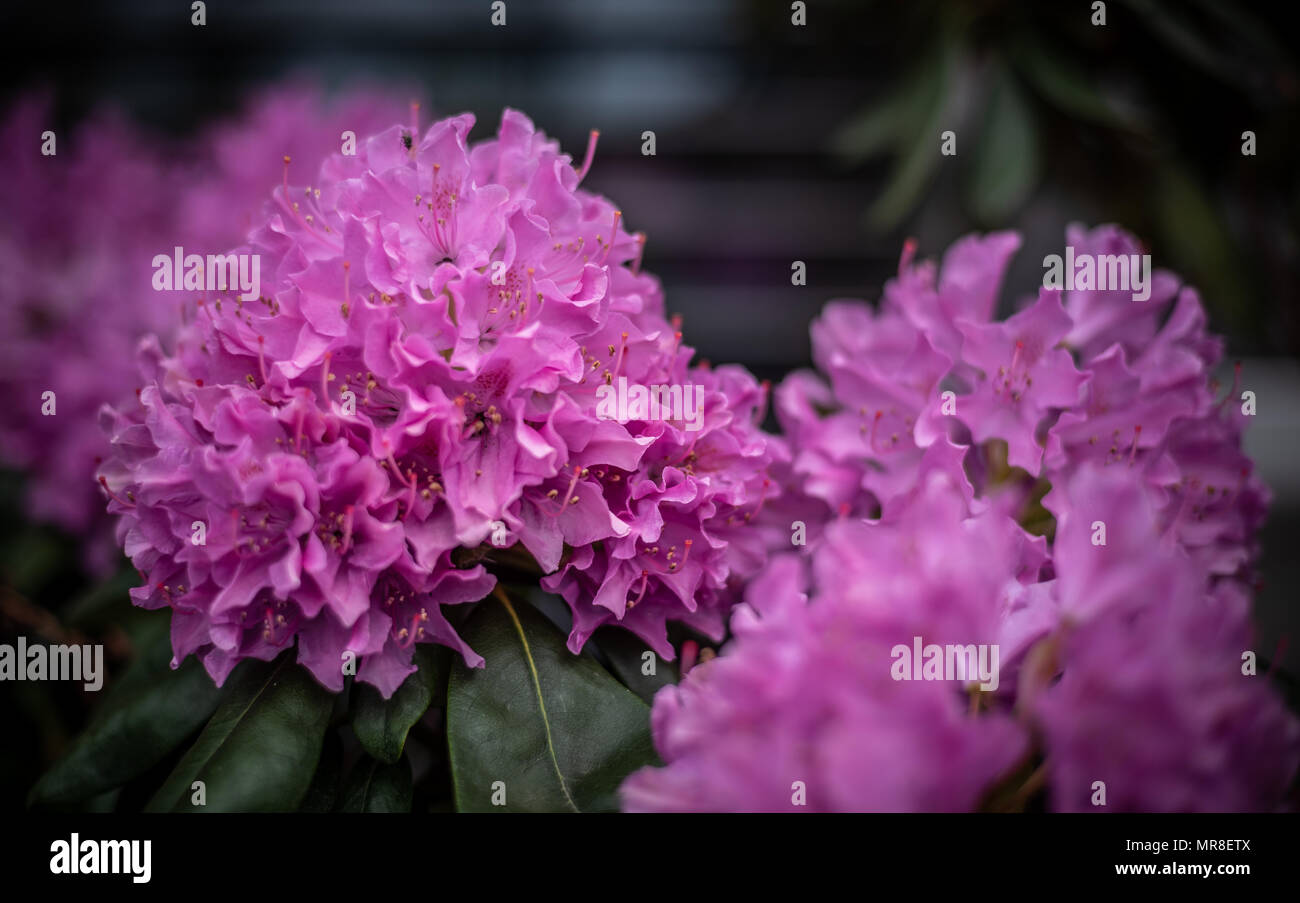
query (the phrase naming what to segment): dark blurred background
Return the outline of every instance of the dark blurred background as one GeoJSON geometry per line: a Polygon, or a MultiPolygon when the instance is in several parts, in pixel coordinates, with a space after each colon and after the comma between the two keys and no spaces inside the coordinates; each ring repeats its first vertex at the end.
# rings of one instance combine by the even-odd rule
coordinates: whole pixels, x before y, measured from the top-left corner
{"type": "Polygon", "coordinates": [[[490,0],[212,0],[204,27],[192,27],[189,0],[115,0],[86,6],[8,4],[0,15],[4,101],[40,85],[51,87],[64,125],[107,101],[159,132],[182,136],[213,116],[233,113],[250,90],[290,75],[306,75],[330,89],[389,82],[417,88],[432,104],[421,120],[467,110],[479,115],[478,138],[493,130],[504,105],[519,108],[580,158],[590,128],[602,134],[587,186],[619,201],[628,227],[649,234],[644,265],[664,282],[670,312],[683,313],[687,339],[709,361],[736,361],[773,380],[809,362],[808,323],[831,297],[877,298],[909,235],[929,257],[972,229],[1014,227],[1025,235],[1002,308],[1041,284],[1043,255],[1061,252],[1067,222],[1119,222],[1145,241],[1156,266],[1173,269],[1201,288],[1215,329],[1228,335],[1229,359],[1245,359],[1245,385],[1258,393],[1259,415],[1247,444],[1277,496],[1266,533],[1259,616],[1264,659],[1289,637],[1283,663],[1300,671],[1299,558],[1290,548],[1300,522],[1300,472],[1295,445],[1300,414],[1300,175],[1300,82],[1295,61],[1296,3],[1112,0],[1099,27],[1090,2],[808,0],[805,27],[793,26],[791,3],[774,0],[506,0],[507,25],[494,28],[490,0]],[[957,156],[939,156],[939,134],[956,132],[957,156]],[[791,263],[807,263],[807,286],[791,285],[791,263]],[[656,156],[640,154],[645,129],[656,134],[656,156]],[[1256,133],[1256,156],[1240,152],[1245,129],[1256,133]]]}
{"type": "Polygon", "coordinates": [[[757,0],[508,0],[506,27],[490,25],[490,0],[212,0],[205,27],[193,27],[184,0],[116,0],[79,10],[53,4],[10,5],[2,14],[10,49],[1,62],[6,100],[32,85],[52,86],[65,123],[109,101],[158,131],[183,135],[212,116],[233,113],[251,88],[303,73],[330,89],[385,82],[418,87],[433,103],[433,116],[472,110],[486,135],[506,105],[522,109],[579,157],[591,127],[603,132],[589,186],[619,200],[631,228],[648,231],[647,265],[664,279],[671,308],[687,315],[689,337],[709,359],[742,361],[771,376],[808,361],[807,322],[832,295],[875,296],[910,234],[932,255],[970,229],[1011,226],[1027,234],[1011,283],[1016,297],[1039,284],[1042,254],[1060,250],[1066,222],[1120,222],[1145,240],[1157,264],[1173,268],[1198,285],[1236,355],[1293,356],[1300,344],[1296,301],[1300,82],[1289,38],[1297,32],[1294,4],[1113,0],[1104,26],[1093,26],[1090,2],[811,0],[805,27],[792,26],[790,2],[757,0]],[[939,132],[957,132],[957,157],[938,155],[939,132]],[[808,286],[790,286],[793,260],[808,263],[808,286]],[[1241,155],[1241,131],[1257,133],[1258,156],[1241,155]],[[656,131],[657,156],[641,156],[641,132],[656,131]]]}

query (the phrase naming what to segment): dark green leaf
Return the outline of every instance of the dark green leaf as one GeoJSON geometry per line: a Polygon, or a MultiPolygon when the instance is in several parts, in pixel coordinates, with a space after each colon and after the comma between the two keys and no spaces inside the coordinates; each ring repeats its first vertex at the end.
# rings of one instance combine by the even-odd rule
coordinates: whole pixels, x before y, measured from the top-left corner
{"type": "Polygon", "coordinates": [[[1109,103],[1101,93],[1095,89],[1083,74],[1074,68],[1055,51],[1042,48],[1037,40],[1030,39],[1018,42],[1011,57],[1031,86],[1050,103],[1062,111],[1074,117],[1112,127],[1142,129],[1142,123],[1124,115],[1109,103]]]}
{"type": "Polygon", "coordinates": [[[129,590],[140,584],[141,580],[134,568],[124,567],[107,580],[103,581],[72,601],[64,611],[62,617],[63,623],[69,627],[84,631],[102,630],[109,625],[119,623],[122,614],[133,610],[129,596],[129,590]]]}
{"type": "Polygon", "coordinates": [[[649,708],[591,658],[569,653],[563,635],[530,606],[512,604],[502,594],[481,603],[461,631],[466,641],[487,660],[485,669],[469,669],[459,662],[453,664],[448,693],[448,741],[457,806],[462,811],[607,811],[617,809],[617,788],[633,770],[656,761],[649,731],[649,708]],[[505,789],[505,806],[493,806],[493,796],[505,789]]]}
{"type": "Polygon", "coordinates": [[[22,530],[6,547],[4,557],[4,572],[9,583],[17,590],[27,596],[34,596],[41,587],[69,567],[67,543],[51,530],[40,528],[22,530]]]}
{"type": "Polygon", "coordinates": [[[115,809],[122,794],[122,788],[119,787],[98,795],[85,801],[82,808],[83,812],[100,813],[112,813],[115,809]]]}
{"type": "Polygon", "coordinates": [[[327,731],[320,759],[311,783],[299,808],[299,812],[312,813],[325,813],[333,811],[338,800],[342,778],[342,745],[337,731],[327,731]]]}
{"type": "Polygon", "coordinates": [[[832,137],[831,146],[833,152],[849,161],[856,162],[867,159],[888,149],[897,142],[901,131],[905,112],[895,98],[891,98],[856,115],[832,137]]]}
{"type": "Polygon", "coordinates": [[[349,812],[410,812],[412,803],[413,791],[410,763],[404,756],[394,764],[386,764],[372,758],[364,757],[352,769],[342,795],[340,811],[349,812]]]}
{"type": "Polygon", "coordinates": [[[1223,4],[1220,0],[1196,0],[1196,4],[1210,18],[1215,20],[1212,27],[1224,29],[1235,34],[1241,45],[1239,54],[1255,61],[1262,61],[1272,65],[1282,65],[1286,54],[1265,23],[1240,6],[1223,4]]]}
{"type": "Polygon", "coordinates": [[[1191,64],[1220,79],[1248,89],[1252,87],[1244,70],[1230,54],[1220,51],[1221,42],[1216,39],[1217,35],[1205,33],[1182,14],[1179,4],[1157,2],[1153,0],[1127,0],[1128,5],[1146,20],[1153,33],[1191,64]]]}
{"type": "Polygon", "coordinates": [[[849,162],[859,162],[891,149],[896,149],[924,125],[925,118],[942,89],[942,67],[935,58],[929,58],[911,71],[897,88],[893,89],[874,105],[854,116],[831,137],[831,150],[849,162]]]}
{"type": "MultiPolygon", "coordinates": [[[[58,756],[67,748],[69,741],[68,730],[52,681],[24,681],[7,685],[5,691],[23,717],[17,724],[7,720],[5,724],[5,732],[20,730],[34,734],[32,746],[40,749],[45,761],[58,756]]],[[[18,751],[13,748],[19,744],[5,743],[6,751],[18,751]]]]}
{"type": "Polygon", "coordinates": [[[216,706],[220,693],[197,660],[190,657],[176,672],[169,668],[172,653],[169,637],[169,618],[155,614],[149,619],[145,641],[137,645],[138,656],[120,679],[109,689],[85,731],[76,740],[67,754],[42,777],[29,794],[29,805],[62,805],[83,800],[124,784],[154,766],[203,724],[216,706]]]}
{"type": "Polygon", "coordinates": [[[376,759],[392,765],[401,757],[408,732],[435,700],[445,693],[450,650],[441,645],[419,644],[413,657],[418,670],[409,676],[388,700],[384,700],[376,688],[368,684],[358,682],[352,722],[354,730],[364,749],[376,759]]]}
{"type": "Polygon", "coordinates": [[[677,663],[665,661],[652,651],[635,633],[613,626],[598,629],[589,642],[594,643],[615,676],[629,689],[648,704],[652,702],[655,695],[662,686],[678,683],[677,663]],[[645,674],[651,667],[655,673],[645,674]]]}
{"type": "Polygon", "coordinates": [[[996,224],[1005,221],[1026,199],[1039,178],[1040,162],[1037,133],[1031,107],[1013,77],[1004,71],[995,83],[975,153],[970,189],[972,211],[978,219],[987,224],[996,224]]]}
{"type": "Polygon", "coordinates": [[[1172,265],[1185,275],[1189,284],[1198,285],[1207,306],[1231,330],[1242,328],[1248,315],[1243,287],[1249,284],[1249,276],[1238,263],[1230,231],[1217,206],[1191,172],[1184,166],[1168,165],[1161,168],[1152,193],[1164,248],[1172,265]]]}
{"type": "Polygon", "coordinates": [[[558,594],[548,592],[535,585],[523,586],[503,584],[503,588],[511,599],[524,598],[542,614],[561,632],[567,635],[572,629],[572,611],[563,597],[558,594]]]}
{"type": "Polygon", "coordinates": [[[324,732],[328,724],[333,697],[286,653],[271,664],[247,663],[233,675],[224,700],[199,737],[146,808],[151,811],[289,811],[298,808],[310,784],[320,756],[324,732]],[[192,783],[202,781],[206,791],[206,807],[191,806],[192,783]]]}
{"type": "Polygon", "coordinates": [[[870,225],[876,230],[885,230],[896,226],[913,207],[929,180],[940,159],[941,132],[956,125],[944,122],[953,106],[954,72],[960,64],[959,47],[954,41],[940,41],[931,64],[925,66],[916,83],[908,87],[905,115],[899,122],[898,144],[899,154],[885,190],[873,203],[867,214],[870,225]]]}

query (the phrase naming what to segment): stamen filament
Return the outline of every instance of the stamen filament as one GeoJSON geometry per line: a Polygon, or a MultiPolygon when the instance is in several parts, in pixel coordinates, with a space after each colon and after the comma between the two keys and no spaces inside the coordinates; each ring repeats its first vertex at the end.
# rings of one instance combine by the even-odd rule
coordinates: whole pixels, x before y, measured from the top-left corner
{"type": "Polygon", "coordinates": [[[626,349],[628,336],[628,332],[622,332],[618,353],[614,369],[612,373],[612,379],[617,379],[620,373],[624,355],[626,349]]]}
{"type": "Polygon", "coordinates": [[[615,210],[614,217],[609,240],[606,245],[601,258],[602,263],[607,261],[617,238],[618,228],[621,217],[621,211],[615,210]]]}
{"type": "Polygon", "coordinates": [[[111,499],[126,507],[134,509],[135,505],[123,499],[110,489],[105,476],[99,476],[98,481],[111,499]]]}
{"type": "Polygon", "coordinates": [[[284,166],[282,178],[282,186],[284,194],[284,203],[291,214],[300,226],[317,238],[334,248],[338,252],[342,252],[342,246],[326,239],[316,231],[308,221],[304,219],[297,206],[291,197],[287,179],[289,166],[292,158],[288,155],[283,155],[284,166]]]}
{"type": "Polygon", "coordinates": [[[635,237],[637,244],[637,248],[631,269],[634,275],[638,274],[641,266],[643,254],[646,242],[646,234],[638,232],[635,237]]]}
{"type": "Polygon", "coordinates": [[[329,372],[332,355],[330,351],[326,351],[323,356],[321,376],[321,398],[326,410],[329,410],[330,399],[328,385],[330,379],[332,378],[329,372]]]}
{"type": "Polygon", "coordinates": [[[344,524],[344,535],[342,543],[340,547],[340,555],[347,553],[351,546],[353,523],[353,516],[354,508],[351,504],[345,507],[344,524]]]}
{"type": "Polygon", "coordinates": [[[264,386],[268,381],[266,368],[265,364],[264,347],[265,342],[264,337],[259,335],[258,338],[258,352],[259,372],[264,386]]]}
{"type": "Polygon", "coordinates": [[[767,491],[771,484],[771,480],[765,476],[762,486],[762,489],[759,500],[753,512],[747,513],[744,518],[746,522],[750,522],[754,518],[758,516],[764,506],[767,491]]]}
{"type": "Polygon", "coordinates": [[[564,498],[557,509],[553,512],[552,516],[558,517],[574,500],[574,493],[578,481],[583,471],[582,465],[574,465],[571,479],[564,498]]]}
{"type": "Polygon", "coordinates": [[[592,164],[597,143],[600,134],[598,130],[593,129],[590,133],[585,155],[584,160],[580,168],[577,172],[577,177],[579,185],[583,181],[592,164]]]}
{"type": "Polygon", "coordinates": [[[641,585],[640,590],[636,598],[628,602],[626,607],[629,610],[636,606],[643,599],[647,589],[648,583],[649,571],[642,568],[641,575],[641,585]]]}

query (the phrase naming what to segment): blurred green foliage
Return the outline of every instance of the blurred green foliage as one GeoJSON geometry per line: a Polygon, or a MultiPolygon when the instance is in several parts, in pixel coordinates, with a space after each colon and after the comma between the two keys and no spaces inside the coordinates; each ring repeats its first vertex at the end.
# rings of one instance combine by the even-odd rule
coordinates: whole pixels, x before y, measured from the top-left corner
{"type": "Polygon", "coordinates": [[[884,188],[865,213],[866,228],[880,234],[914,226],[955,182],[962,216],[958,231],[1037,224],[1062,218],[1093,224],[1116,221],[1141,237],[1159,265],[1176,270],[1200,289],[1220,328],[1232,333],[1238,349],[1258,353],[1295,353],[1300,347],[1295,310],[1300,222],[1300,183],[1294,166],[1300,150],[1300,88],[1291,52],[1277,37],[1296,33],[1294,6],[1205,0],[1111,0],[1104,25],[1095,24],[1092,3],[1032,3],[1007,0],[918,0],[904,4],[863,2],[821,4],[810,25],[863,35],[862,80],[873,96],[831,136],[831,151],[848,166],[886,164],[884,188]],[[956,132],[957,155],[940,155],[941,133],[956,132]],[[1255,132],[1256,156],[1242,154],[1243,131],[1255,132]],[[953,167],[952,179],[939,178],[945,167],[953,167]]]}

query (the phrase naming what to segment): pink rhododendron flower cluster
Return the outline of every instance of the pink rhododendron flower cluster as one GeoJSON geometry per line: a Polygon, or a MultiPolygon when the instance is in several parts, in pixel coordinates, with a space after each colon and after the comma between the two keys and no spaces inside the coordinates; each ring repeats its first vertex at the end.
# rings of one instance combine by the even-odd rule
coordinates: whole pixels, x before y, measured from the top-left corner
{"type": "MultiPolygon", "coordinates": [[[[941,268],[912,264],[910,246],[878,312],[858,303],[834,302],[813,328],[814,359],[827,378],[795,373],[777,390],[778,410],[793,445],[790,478],[831,520],[804,552],[779,554],[734,612],[730,646],[655,698],[654,739],[667,767],[644,769],[623,785],[625,806],[637,810],[949,810],[1021,808],[1044,788],[1048,807],[1094,811],[1100,781],[1109,808],[1132,810],[1267,810],[1279,806],[1300,761],[1300,728],[1267,680],[1242,665],[1251,648],[1249,571],[1267,496],[1241,450],[1239,389],[1219,400],[1208,376],[1220,353],[1193,290],[1158,271],[1146,303],[1120,292],[1047,290],[1005,322],[991,320],[1003,271],[1019,240],[1010,233],[963,239],[950,249],[941,268]],[[942,649],[997,649],[990,680],[898,666],[916,638],[942,649]]],[[[1115,228],[1070,231],[1070,245],[1098,254],[1135,253],[1136,243],[1115,228]]]]}
{"type": "Polygon", "coordinates": [[[923,463],[916,486],[878,520],[839,519],[829,525],[808,556],[784,553],[751,586],[732,619],[733,639],[723,652],[656,696],[652,717],[656,746],[667,766],[636,772],[623,786],[624,807],[636,811],[949,811],[1020,808],[1043,787],[1050,809],[1095,812],[1099,780],[1111,810],[1160,811],[1271,810],[1279,805],[1300,763],[1300,726],[1265,677],[1243,674],[1242,651],[1251,648],[1248,601],[1235,582],[1219,582],[1162,527],[1145,489],[1132,471],[1086,463],[1063,489],[1071,504],[1049,549],[994,505],[976,496],[956,457],[923,463]],[[944,673],[952,648],[998,650],[989,681],[944,673]],[[915,637],[946,656],[932,674],[920,661],[900,667],[899,646],[912,650],[915,637]],[[1110,528],[1106,547],[1094,546],[1092,524],[1100,519],[1110,528]]]}
{"type": "Polygon", "coordinates": [[[638,269],[644,240],[625,231],[614,204],[579,187],[591,163],[595,137],[580,168],[518,112],[505,111],[497,137],[471,145],[469,114],[438,121],[422,135],[399,124],[359,141],[356,155],[333,154],[314,176],[287,161],[273,204],[237,254],[259,255],[262,296],[249,302],[232,295],[197,297],[170,353],[154,342],[141,355],[146,381],[137,403],[104,412],[115,452],[102,471],[126,550],[147,581],[133,596],[143,607],[171,607],[175,658],[197,654],[218,683],[245,657],[268,659],[296,640],[299,660],[327,687],[341,690],[347,653],[360,660],[357,676],[389,695],[412,670],[413,643],[434,641],[458,649],[470,666],[483,660],[460,640],[440,606],[479,600],[496,582],[484,565],[505,555],[534,564],[574,611],[569,646],[575,653],[601,624],[621,624],[670,659],[666,621],[682,621],[720,640],[737,582],[762,568],[765,547],[751,521],[775,489],[767,471],[783,447],[758,429],[767,394],[743,369],[693,366],[678,329],[665,318],[658,280],[638,269]],[[600,388],[625,380],[638,385],[702,387],[702,420],[610,419],[598,415],[600,388]]]}
{"type": "Polygon", "coordinates": [[[296,165],[311,171],[332,153],[339,152],[348,132],[360,139],[400,119],[408,110],[407,94],[390,89],[357,88],[326,97],[308,81],[300,79],[253,95],[235,114],[207,125],[175,152],[173,160],[184,190],[174,199],[179,244],[186,242],[205,253],[217,253],[243,241],[251,229],[259,223],[275,187],[281,182],[283,156],[290,156],[296,165]]]}
{"type": "MultiPolygon", "coordinates": [[[[5,464],[28,473],[27,508],[33,516],[79,533],[104,525],[102,493],[97,492],[92,474],[108,447],[95,422],[99,404],[128,397],[137,385],[133,364],[135,341],[146,331],[165,328],[177,313],[172,301],[149,292],[150,259],[170,239],[166,229],[174,184],[161,155],[117,115],[105,113],[69,133],[55,135],[54,156],[40,154],[40,136],[53,127],[48,102],[34,96],[19,103],[4,120],[1,153],[10,176],[0,188],[0,204],[6,213],[0,228],[0,252],[6,275],[0,287],[0,310],[5,352],[0,358],[0,390],[9,401],[0,412],[0,456],[5,464]]],[[[101,569],[112,560],[111,549],[101,543],[87,546],[91,564],[101,569]]]]}
{"type": "Polygon", "coordinates": [[[406,105],[376,92],[352,92],[329,105],[317,92],[300,85],[277,89],[254,98],[247,109],[182,144],[143,134],[120,115],[102,112],[67,135],[57,133],[53,156],[40,154],[38,138],[54,127],[51,105],[35,95],[18,103],[3,122],[3,159],[11,176],[0,190],[6,217],[0,228],[0,251],[8,275],[0,289],[6,353],[0,361],[0,388],[15,402],[4,407],[0,429],[0,459],[26,473],[30,515],[87,538],[88,565],[99,572],[111,567],[114,557],[110,527],[94,474],[109,445],[96,420],[100,405],[128,402],[141,385],[135,363],[136,344],[147,334],[169,335],[181,318],[182,296],[152,291],[153,259],[179,245],[199,254],[220,252],[242,240],[278,180],[282,157],[287,152],[316,163],[338,148],[344,128],[363,133],[400,115],[406,105]],[[54,392],[51,410],[44,392],[54,392]]]}
{"type": "MultiPolygon", "coordinates": [[[[999,233],[964,238],[949,249],[940,268],[928,261],[914,264],[912,244],[904,252],[898,277],[887,285],[878,311],[861,302],[833,301],[812,328],[815,362],[826,379],[805,371],[790,376],[777,392],[777,412],[795,450],[794,471],[803,492],[837,511],[842,505],[867,516],[915,485],[921,456],[941,436],[971,447],[971,466],[997,485],[1000,506],[1021,514],[1036,498],[1035,480],[1055,485],[1088,461],[1139,472],[1164,525],[1189,553],[1205,562],[1212,574],[1250,580],[1257,534],[1269,497],[1239,445],[1244,424],[1238,386],[1220,399],[1210,374],[1222,355],[1222,341],[1208,332],[1198,293],[1164,270],[1153,273],[1149,300],[1135,301],[1128,291],[1043,289],[1005,322],[992,319],[1006,265],[1020,244],[1017,234],[999,233]]],[[[1106,225],[1091,231],[1072,226],[1066,240],[1081,255],[1128,255],[1140,252],[1132,236],[1106,225]]]]}

